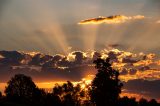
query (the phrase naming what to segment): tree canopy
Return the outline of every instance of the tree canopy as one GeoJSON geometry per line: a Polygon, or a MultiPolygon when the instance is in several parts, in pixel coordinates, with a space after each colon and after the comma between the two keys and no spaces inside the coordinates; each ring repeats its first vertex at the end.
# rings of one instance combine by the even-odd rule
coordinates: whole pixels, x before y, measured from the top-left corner
{"type": "Polygon", "coordinates": [[[98,71],[94,79],[93,79],[91,84],[85,86],[85,88],[84,88],[80,85],[85,83],[79,83],[76,85],[69,81],[61,85],[57,84],[53,87],[53,92],[46,92],[42,89],[39,89],[32,80],[31,77],[22,74],[18,74],[11,78],[8,82],[5,91],[6,95],[2,95],[0,91],[0,106],[160,106],[160,102],[159,104],[155,99],[151,99],[149,102],[147,99],[142,98],[138,101],[136,101],[136,98],[122,97],[119,96],[120,93],[123,85],[120,80],[119,77],[119,73],[118,71],[113,69],[111,64],[109,60],[109,58],[105,59],[103,59],[100,57],[94,61],[95,67],[98,71]]]}
{"type": "Polygon", "coordinates": [[[16,75],[12,78],[11,79],[7,84],[7,86],[5,90],[6,96],[9,100],[11,100],[19,102],[23,102],[25,101],[29,103],[29,102],[33,102],[33,100],[39,96],[40,96],[41,92],[42,91],[38,89],[35,84],[30,77],[26,76],[22,74],[18,74],[16,75]]]}
{"type": "Polygon", "coordinates": [[[119,72],[116,70],[115,70],[112,68],[110,63],[109,62],[109,58],[105,59],[103,59],[100,57],[98,58],[96,58],[98,59],[94,61],[95,67],[96,68],[98,72],[92,82],[90,94],[91,96],[91,101],[97,105],[95,106],[113,106],[117,105],[118,99],[119,99],[119,95],[121,92],[121,88],[123,85],[120,81],[118,77],[119,77],[119,72]]]}

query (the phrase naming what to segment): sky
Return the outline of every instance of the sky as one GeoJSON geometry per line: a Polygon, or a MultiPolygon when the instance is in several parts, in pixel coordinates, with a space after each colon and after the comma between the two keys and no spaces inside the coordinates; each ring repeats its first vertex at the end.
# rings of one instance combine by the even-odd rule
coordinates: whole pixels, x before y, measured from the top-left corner
{"type": "Polygon", "coordinates": [[[96,72],[92,62],[98,55],[102,55],[103,58],[110,57],[114,67],[120,71],[120,79],[125,82],[124,94],[130,94],[138,96],[144,95],[146,97],[155,98],[160,100],[160,95],[157,93],[160,88],[160,55],[159,57],[160,47],[159,43],[160,41],[160,0],[37,0],[39,1],[31,0],[0,0],[0,91],[4,88],[5,83],[16,73],[23,73],[32,77],[35,82],[44,87],[52,87],[54,81],[64,81],[68,80],[75,81],[79,81],[84,78],[89,79],[93,78],[96,72]],[[136,87],[138,83],[139,88],[136,87]]]}
{"type": "Polygon", "coordinates": [[[89,50],[87,49],[96,50],[100,50],[106,47],[107,45],[118,44],[120,49],[127,50],[135,52],[153,52],[158,53],[158,49],[160,48],[159,44],[158,44],[160,40],[159,36],[160,30],[159,31],[160,24],[157,24],[160,15],[159,10],[159,0],[102,0],[52,0],[41,0],[37,1],[29,0],[1,0],[0,16],[0,50],[9,50],[32,51],[39,51],[45,53],[53,54],[58,53],[67,53],[70,51],[67,49],[78,50],[89,50]],[[141,15],[146,17],[142,20],[136,20],[121,24],[115,25],[104,24],[96,25],[82,25],[76,24],[83,20],[90,18],[95,18],[101,16],[107,17],[109,16],[119,15],[132,16],[141,15]],[[90,40],[88,43],[88,38],[90,40]]]}

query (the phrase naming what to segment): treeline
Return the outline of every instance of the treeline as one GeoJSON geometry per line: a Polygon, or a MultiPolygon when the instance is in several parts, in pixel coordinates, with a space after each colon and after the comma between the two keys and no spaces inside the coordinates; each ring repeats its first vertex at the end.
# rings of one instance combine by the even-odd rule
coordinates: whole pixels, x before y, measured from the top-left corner
{"type": "Polygon", "coordinates": [[[53,88],[53,89],[52,93],[46,92],[42,89],[38,88],[29,76],[26,76],[22,74],[18,74],[9,80],[5,89],[5,95],[0,94],[0,106],[160,106],[160,105],[155,99],[149,100],[149,101],[143,98],[138,101],[137,102],[135,98],[121,97],[119,96],[123,85],[119,79],[119,72],[116,70],[112,69],[109,59],[103,60],[105,59],[98,58],[98,59],[94,61],[95,67],[98,71],[95,78],[93,80],[91,84],[92,85],[86,85],[82,87],[80,84],[74,85],[69,81],[61,85],[56,84],[53,88]]]}
{"type": "Polygon", "coordinates": [[[2,96],[1,94],[0,101],[0,106],[39,106],[79,106],[83,104],[82,102],[85,102],[85,95],[85,91],[81,89],[81,87],[79,84],[75,86],[69,81],[68,81],[62,85],[60,85],[56,84],[53,89],[53,92],[49,93],[47,92],[43,89],[38,88],[34,83],[31,78],[22,74],[17,74],[19,75],[15,75],[8,83],[8,85],[5,90],[5,96],[2,96]]]}

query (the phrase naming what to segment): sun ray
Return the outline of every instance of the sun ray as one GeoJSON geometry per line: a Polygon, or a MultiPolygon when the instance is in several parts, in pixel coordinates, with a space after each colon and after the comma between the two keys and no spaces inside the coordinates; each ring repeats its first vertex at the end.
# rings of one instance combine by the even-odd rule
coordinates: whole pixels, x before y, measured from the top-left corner
{"type": "Polygon", "coordinates": [[[94,50],[95,49],[96,37],[97,39],[98,26],[83,26],[82,29],[83,30],[82,35],[84,37],[82,37],[84,44],[84,49],[87,50],[94,50]]]}

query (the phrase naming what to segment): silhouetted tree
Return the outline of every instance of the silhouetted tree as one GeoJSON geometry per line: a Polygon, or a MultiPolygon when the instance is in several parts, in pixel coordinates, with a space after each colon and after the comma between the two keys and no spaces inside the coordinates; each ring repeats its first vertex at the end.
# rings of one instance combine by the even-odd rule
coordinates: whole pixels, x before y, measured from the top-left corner
{"type": "Polygon", "coordinates": [[[61,100],[63,105],[66,106],[79,106],[81,104],[81,100],[85,95],[84,96],[82,92],[84,91],[81,89],[81,86],[79,84],[75,86],[69,81],[66,82],[68,83],[65,83],[61,86],[57,84],[55,86],[53,89],[53,95],[55,95],[59,97],[60,97],[61,100]]]}
{"type": "Polygon", "coordinates": [[[42,106],[46,105],[45,104],[45,100],[47,93],[43,90],[45,89],[40,89],[36,88],[34,91],[32,98],[31,96],[32,102],[32,104],[42,106]]]}
{"type": "Polygon", "coordinates": [[[18,74],[16,75],[12,78],[11,79],[7,84],[8,84],[5,90],[6,95],[7,99],[15,102],[28,104],[32,103],[36,103],[34,102],[40,99],[37,98],[40,98],[42,94],[42,90],[39,90],[34,83],[31,78],[22,74],[18,74]]]}
{"type": "Polygon", "coordinates": [[[64,95],[63,100],[63,105],[66,106],[78,106],[76,104],[76,100],[74,98],[71,93],[67,93],[69,94],[64,95]]]}
{"type": "Polygon", "coordinates": [[[160,106],[160,105],[155,99],[151,99],[148,103],[149,105],[147,106],[160,106]]]}
{"type": "Polygon", "coordinates": [[[126,96],[121,98],[120,97],[118,104],[118,106],[138,106],[138,103],[136,102],[136,98],[129,98],[126,96]]]}
{"type": "Polygon", "coordinates": [[[65,83],[61,86],[57,84],[53,89],[53,94],[59,96],[61,99],[63,105],[66,106],[75,106],[76,102],[75,98],[74,97],[74,89],[75,91],[73,84],[69,81],[66,82],[68,83],[65,83]]]}
{"type": "Polygon", "coordinates": [[[44,101],[44,106],[62,106],[61,100],[60,100],[59,96],[53,95],[53,93],[47,93],[45,99],[43,99],[44,101]]]}
{"type": "Polygon", "coordinates": [[[95,79],[92,82],[91,87],[89,84],[88,86],[89,92],[90,90],[89,94],[85,91],[86,90],[81,88],[80,83],[75,86],[69,81],[60,86],[57,83],[53,89],[53,93],[46,93],[43,89],[39,89],[34,83],[31,78],[22,74],[15,75],[8,83],[8,84],[5,90],[6,96],[2,96],[2,94],[0,91],[0,106],[96,106],[147,106],[160,106],[160,105],[155,99],[151,99],[150,101],[145,100],[147,99],[142,98],[137,102],[135,98],[128,98],[127,96],[120,98],[119,95],[121,91],[122,84],[118,78],[119,74],[116,70],[112,69],[110,62],[109,64],[109,59],[104,60],[100,58],[98,58],[98,59],[94,61],[98,70],[98,74],[97,72],[95,79]],[[90,100],[91,98],[91,101],[87,101],[90,100]]]}
{"type": "Polygon", "coordinates": [[[139,100],[139,106],[148,106],[148,101],[146,99],[142,98],[139,100]]]}
{"type": "Polygon", "coordinates": [[[109,58],[105,59],[106,60],[99,58],[101,57],[97,58],[98,59],[94,61],[95,67],[98,71],[98,72],[92,82],[90,94],[91,96],[91,101],[97,105],[95,106],[113,106],[117,105],[118,99],[119,99],[119,95],[121,92],[121,88],[123,85],[120,81],[118,77],[119,77],[119,72],[113,69],[112,68],[110,63],[109,62],[109,58]]]}
{"type": "Polygon", "coordinates": [[[0,96],[0,106],[3,106],[2,101],[2,96],[0,96]]]}
{"type": "Polygon", "coordinates": [[[0,99],[2,97],[2,93],[0,91],[0,99]]]}
{"type": "Polygon", "coordinates": [[[2,105],[2,93],[0,91],[0,106],[2,105]]]}

